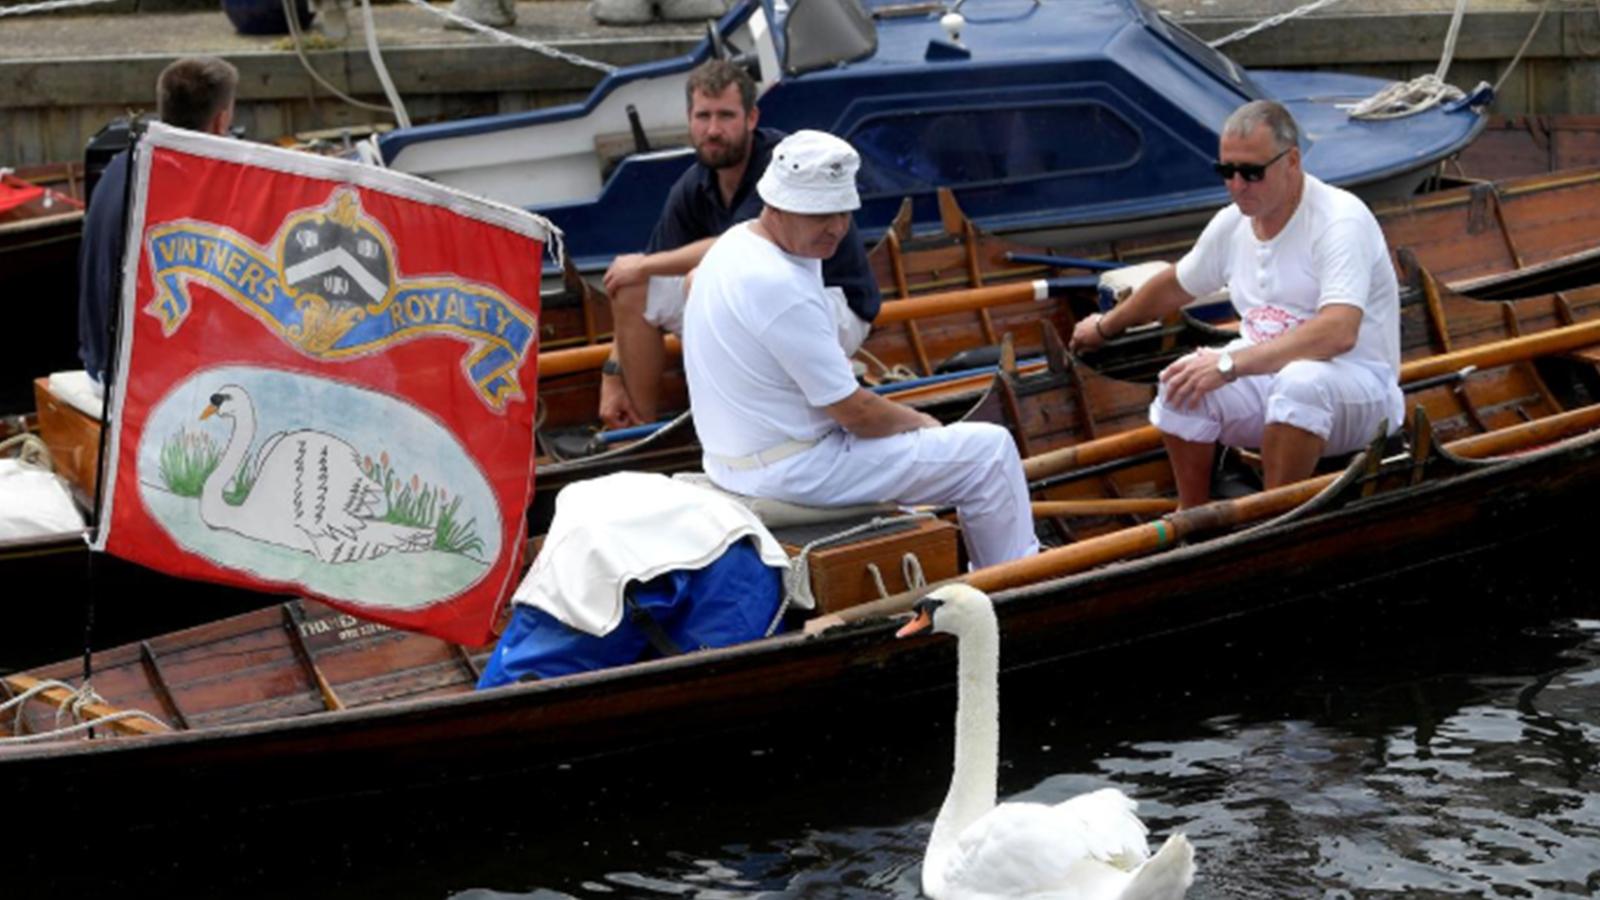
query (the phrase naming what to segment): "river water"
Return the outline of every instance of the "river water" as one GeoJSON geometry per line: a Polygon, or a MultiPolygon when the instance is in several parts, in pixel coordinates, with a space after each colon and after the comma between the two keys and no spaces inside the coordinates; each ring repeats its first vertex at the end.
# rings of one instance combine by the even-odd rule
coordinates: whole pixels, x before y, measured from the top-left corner
{"type": "MultiPolygon", "coordinates": [[[[1600,600],[1583,574],[1588,548],[1576,542],[1456,563],[1229,624],[1006,675],[1002,682],[1002,796],[1048,802],[1111,785],[1136,798],[1155,842],[1182,829],[1198,849],[1194,898],[1579,897],[1600,894],[1600,600]]],[[[183,837],[136,869],[37,872],[40,896],[59,896],[62,883],[124,884],[140,895],[558,900],[562,898],[916,898],[921,854],[949,777],[954,690],[942,687],[840,719],[836,727],[703,740],[677,756],[578,761],[563,770],[348,806],[328,820],[312,811],[270,826],[243,816],[236,826],[183,837]]],[[[34,895],[27,872],[0,882],[0,897],[34,895]]]]}

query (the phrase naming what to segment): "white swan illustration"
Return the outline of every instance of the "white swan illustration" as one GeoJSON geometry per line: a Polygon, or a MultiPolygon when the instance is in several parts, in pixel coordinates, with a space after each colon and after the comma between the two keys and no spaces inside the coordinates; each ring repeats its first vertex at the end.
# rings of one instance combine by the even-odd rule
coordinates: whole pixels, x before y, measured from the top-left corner
{"type": "Polygon", "coordinates": [[[958,638],[958,698],[954,769],[951,788],[934,824],[922,868],[922,890],[933,900],[965,900],[1031,897],[1071,898],[1078,900],[1174,900],[1183,896],[1194,876],[1193,848],[1183,834],[1173,834],[1154,857],[1149,856],[1146,826],[1135,816],[1136,803],[1112,787],[1050,805],[1021,802],[996,803],[998,756],[998,665],[999,633],[993,607],[986,594],[960,583],[943,586],[918,602],[916,618],[897,633],[901,637],[928,629],[958,638]]]}
{"type": "Polygon", "coordinates": [[[214,415],[232,420],[232,432],[220,462],[201,488],[200,517],[209,527],[313,554],[319,561],[335,563],[375,558],[393,550],[408,552],[428,550],[433,542],[432,530],[381,521],[388,511],[383,487],[363,471],[356,450],[339,438],[313,429],[277,433],[267,440],[255,459],[255,480],[242,505],[232,506],[223,499],[224,487],[244,461],[256,432],[255,407],[246,389],[230,383],[211,395],[200,419],[214,415]]]}

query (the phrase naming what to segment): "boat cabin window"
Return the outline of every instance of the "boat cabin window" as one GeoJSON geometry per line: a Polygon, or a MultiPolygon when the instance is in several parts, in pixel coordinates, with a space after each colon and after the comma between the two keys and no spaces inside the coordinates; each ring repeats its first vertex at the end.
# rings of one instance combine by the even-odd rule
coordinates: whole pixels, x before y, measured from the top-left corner
{"type": "Polygon", "coordinates": [[[867,117],[847,136],[862,156],[861,185],[870,194],[901,192],[1073,174],[1086,174],[1134,164],[1143,145],[1139,131],[1112,108],[1097,102],[1065,102],[982,109],[965,108],[867,117]]]}
{"type": "Polygon", "coordinates": [[[1230,85],[1242,89],[1247,96],[1258,99],[1266,97],[1253,82],[1244,70],[1224,54],[1213,48],[1180,25],[1158,12],[1141,3],[1140,12],[1149,29],[1180,52],[1230,85]]]}
{"type": "Polygon", "coordinates": [[[781,26],[784,39],[784,70],[791,75],[832,67],[867,57],[877,51],[877,37],[875,25],[858,0],[791,0],[788,13],[781,26]]]}

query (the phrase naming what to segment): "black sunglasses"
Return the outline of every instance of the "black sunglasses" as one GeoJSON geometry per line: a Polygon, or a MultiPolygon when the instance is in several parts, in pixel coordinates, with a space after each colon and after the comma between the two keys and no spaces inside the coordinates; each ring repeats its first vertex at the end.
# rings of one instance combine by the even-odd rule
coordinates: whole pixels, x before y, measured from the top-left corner
{"type": "Polygon", "coordinates": [[[1236,173],[1247,182],[1255,183],[1263,180],[1267,168],[1287,154],[1293,147],[1285,149],[1271,159],[1262,164],[1217,162],[1213,163],[1213,170],[1225,181],[1231,180],[1236,173]]]}

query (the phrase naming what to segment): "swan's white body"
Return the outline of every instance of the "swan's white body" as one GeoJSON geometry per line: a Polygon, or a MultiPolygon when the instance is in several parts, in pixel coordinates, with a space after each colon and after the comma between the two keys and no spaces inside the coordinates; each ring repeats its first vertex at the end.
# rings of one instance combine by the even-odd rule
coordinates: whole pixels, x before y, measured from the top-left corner
{"type": "Polygon", "coordinates": [[[211,528],[230,531],[252,539],[307,552],[324,562],[344,562],[378,557],[392,550],[421,551],[432,546],[433,531],[381,521],[388,511],[383,487],[363,471],[358,454],[349,444],[335,436],[310,429],[274,434],[263,446],[255,462],[255,478],[248,496],[240,506],[231,506],[222,498],[225,486],[244,461],[256,432],[255,409],[248,392],[236,385],[226,385],[214,395],[202,418],[214,414],[234,422],[229,440],[218,467],[208,476],[201,490],[200,517],[211,528]]]}
{"type": "Polygon", "coordinates": [[[901,631],[904,635],[927,625],[958,638],[958,698],[954,771],[949,794],[936,820],[921,871],[923,892],[935,900],[999,900],[1003,898],[1053,898],[1064,900],[1174,900],[1183,896],[1194,876],[1193,848],[1182,834],[1173,835],[1153,858],[1149,855],[1146,826],[1135,816],[1136,803],[1112,787],[1054,804],[996,803],[998,759],[998,627],[989,597],[965,584],[943,586],[919,604],[919,620],[901,631]]]}

